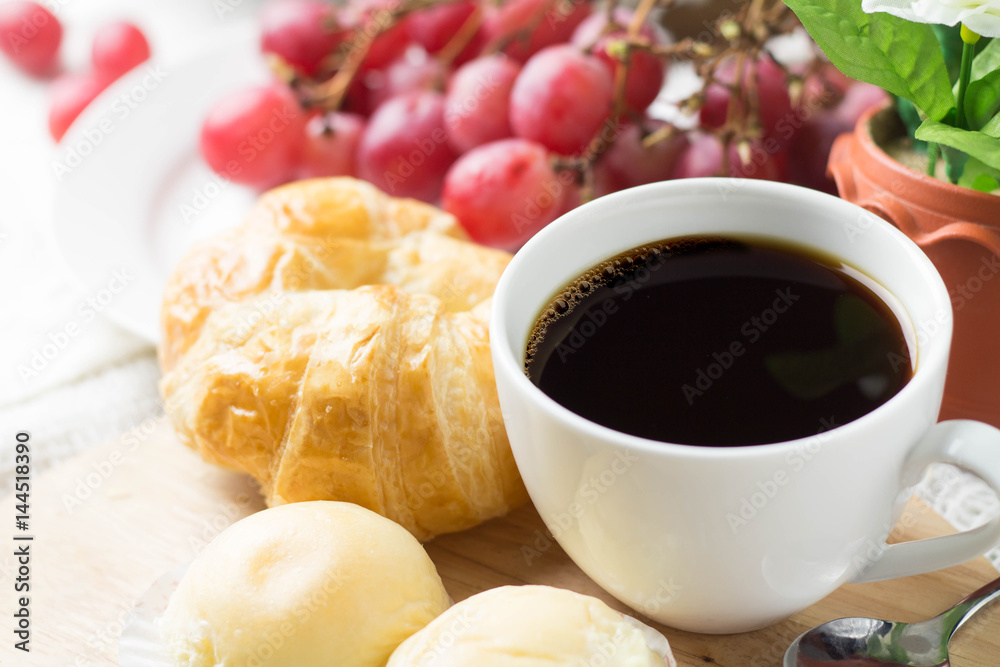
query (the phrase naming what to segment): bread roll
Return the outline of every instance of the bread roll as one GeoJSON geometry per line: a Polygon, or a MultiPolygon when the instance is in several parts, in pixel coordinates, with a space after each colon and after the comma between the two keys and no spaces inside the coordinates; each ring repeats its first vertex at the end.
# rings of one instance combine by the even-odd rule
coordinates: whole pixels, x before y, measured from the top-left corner
{"type": "Polygon", "coordinates": [[[217,536],[189,567],[172,597],[160,624],[161,634],[175,664],[181,667],[326,667],[336,664],[357,667],[383,667],[397,645],[448,608],[449,598],[431,560],[417,541],[398,525],[354,504],[319,501],[267,509],[237,522],[217,536]]]}
{"type": "Polygon", "coordinates": [[[509,586],[489,590],[460,602],[401,644],[392,654],[387,667],[579,667],[583,665],[601,665],[605,667],[676,667],[666,640],[662,635],[615,611],[598,599],[561,589],[544,586],[509,586]]]}
{"type": "Polygon", "coordinates": [[[424,203],[390,198],[364,182],[340,178],[294,183],[263,195],[242,226],[197,245],[178,266],[168,284],[163,309],[162,394],[179,438],[209,461],[251,473],[260,483],[268,504],[327,499],[355,502],[399,522],[420,539],[468,528],[520,505],[528,499],[510,451],[497,398],[488,339],[489,298],[510,255],[468,242],[454,218],[424,203]]]}

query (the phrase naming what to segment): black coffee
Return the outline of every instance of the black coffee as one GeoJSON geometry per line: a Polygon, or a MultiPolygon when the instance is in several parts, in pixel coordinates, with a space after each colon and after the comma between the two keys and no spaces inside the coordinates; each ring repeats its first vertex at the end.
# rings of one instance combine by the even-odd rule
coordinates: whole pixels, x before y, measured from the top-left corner
{"type": "Polygon", "coordinates": [[[549,396],[575,413],[616,430],[660,441],[694,445],[731,446],[778,442],[803,437],[855,420],[890,399],[908,382],[914,369],[900,321],[887,304],[838,260],[798,247],[759,239],[693,237],[644,245],[600,263],[561,291],[541,313],[528,341],[525,370],[529,378],[549,396]]]}

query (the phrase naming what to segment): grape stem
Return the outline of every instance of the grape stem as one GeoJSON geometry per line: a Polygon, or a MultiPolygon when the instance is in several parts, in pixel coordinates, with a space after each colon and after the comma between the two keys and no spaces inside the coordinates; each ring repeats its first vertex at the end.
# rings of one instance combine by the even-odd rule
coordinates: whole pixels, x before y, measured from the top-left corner
{"type": "Polygon", "coordinates": [[[475,9],[445,46],[438,54],[439,59],[446,67],[451,65],[471,41],[481,26],[483,18],[483,10],[481,5],[477,4],[475,9]]]}

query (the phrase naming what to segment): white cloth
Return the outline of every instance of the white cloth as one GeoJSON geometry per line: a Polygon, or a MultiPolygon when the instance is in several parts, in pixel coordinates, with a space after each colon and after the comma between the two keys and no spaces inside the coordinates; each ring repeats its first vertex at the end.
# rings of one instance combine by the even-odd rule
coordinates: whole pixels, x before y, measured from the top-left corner
{"type": "MultiPolygon", "coordinates": [[[[18,431],[29,431],[32,443],[32,474],[36,475],[88,448],[113,439],[131,429],[162,416],[163,410],[156,386],[160,373],[153,353],[149,350],[72,382],[62,384],[30,399],[6,406],[0,413],[0,433],[10,441],[18,431]]],[[[14,448],[0,446],[0,498],[13,491],[14,461],[14,448]]]]}
{"type": "MultiPolygon", "coordinates": [[[[1000,515],[1000,502],[989,486],[977,477],[950,465],[942,464],[934,464],[929,470],[916,492],[919,497],[957,529],[964,530],[978,526],[1000,515]]],[[[997,570],[1000,570],[1000,546],[990,551],[986,556],[997,570]]]]}
{"type": "MultiPolygon", "coordinates": [[[[0,322],[0,433],[11,435],[21,429],[32,432],[34,474],[87,448],[112,438],[161,412],[155,386],[159,374],[150,344],[111,323],[87,304],[88,293],[73,279],[52,242],[50,219],[55,180],[51,165],[55,149],[47,129],[49,83],[25,76],[0,56],[0,322]]],[[[218,29],[253,14],[262,2],[258,0],[179,0],[167,3],[157,0],[92,0],[48,3],[63,24],[62,62],[68,72],[87,69],[92,36],[99,26],[117,20],[131,20],[143,29],[150,41],[154,57],[174,61],[206,41],[218,29]]],[[[9,447],[0,447],[0,496],[10,491],[12,483],[12,454],[9,447]]]]}

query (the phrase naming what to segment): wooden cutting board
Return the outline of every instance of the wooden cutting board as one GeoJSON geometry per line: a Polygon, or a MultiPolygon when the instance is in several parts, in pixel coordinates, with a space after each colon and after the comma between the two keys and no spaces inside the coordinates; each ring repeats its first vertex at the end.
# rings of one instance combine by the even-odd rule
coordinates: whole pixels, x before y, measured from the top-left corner
{"type": "MultiPolygon", "coordinates": [[[[29,531],[15,531],[15,499],[7,498],[0,505],[0,539],[8,544],[0,549],[0,665],[35,665],[49,667],[80,667],[117,665],[117,641],[132,603],[162,574],[193,558],[213,537],[232,522],[264,507],[251,479],[207,465],[178,442],[165,420],[151,420],[126,435],[32,478],[29,531]],[[30,573],[31,653],[14,650],[13,615],[18,595],[13,592],[18,569],[13,558],[15,534],[32,535],[30,573]]],[[[826,599],[782,623],[756,632],[729,636],[696,635],[661,627],[682,666],[778,667],[787,644],[805,629],[835,617],[860,615],[912,622],[935,615],[998,574],[984,558],[948,570],[894,581],[844,586],[826,599]]],[[[508,584],[545,583],[600,597],[616,609],[629,611],[584,575],[549,537],[535,510],[529,506],[469,531],[436,539],[427,546],[453,599],[460,600],[485,589],[508,584]],[[529,559],[521,549],[532,548],[529,559]]],[[[952,654],[954,667],[996,667],[1000,662],[1000,604],[972,620],[954,640],[952,654]]],[[[906,510],[912,524],[901,536],[909,539],[953,532],[943,520],[916,500],[906,510]]]]}

